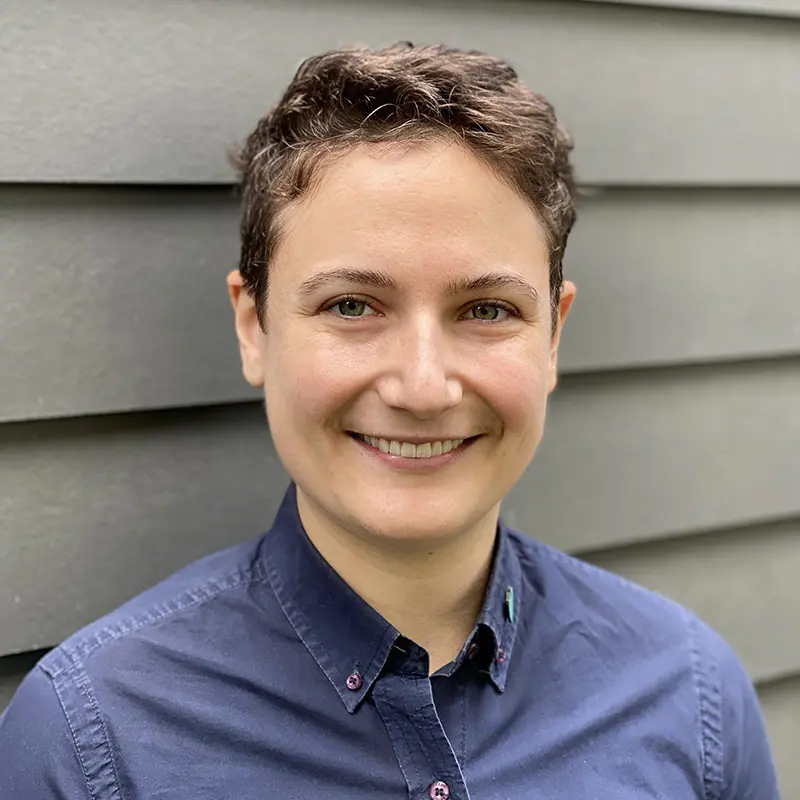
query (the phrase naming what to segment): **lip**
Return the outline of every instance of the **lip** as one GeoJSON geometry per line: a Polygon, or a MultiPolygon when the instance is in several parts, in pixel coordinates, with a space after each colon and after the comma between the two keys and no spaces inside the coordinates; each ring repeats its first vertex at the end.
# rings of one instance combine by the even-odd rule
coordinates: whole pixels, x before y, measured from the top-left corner
{"type": "MultiPolygon", "coordinates": [[[[397,470],[411,472],[431,472],[449,466],[461,458],[481,436],[474,436],[463,441],[461,445],[445,454],[423,458],[416,458],[397,456],[383,452],[357,436],[348,433],[348,438],[367,456],[375,459],[379,462],[397,470]]],[[[412,437],[401,440],[416,444],[434,440],[427,438],[412,437]]]]}

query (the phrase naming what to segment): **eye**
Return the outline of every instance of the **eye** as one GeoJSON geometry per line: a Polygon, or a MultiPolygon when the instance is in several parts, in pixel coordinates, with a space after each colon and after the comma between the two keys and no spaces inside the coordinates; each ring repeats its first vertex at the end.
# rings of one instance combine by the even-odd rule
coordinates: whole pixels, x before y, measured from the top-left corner
{"type": "Polygon", "coordinates": [[[357,297],[345,297],[334,301],[326,306],[323,310],[343,318],[358,318],[375,314],[374,310],[370,307],[367,300],[357,297]]]}
{"type": "Polygon", "coordinates": [[[512,307],[504,303],[497,301],[481,301],[472,305],[465,314],[465,318],[477,321],[490,323],[503,321],[518,314],[512,307]]]}

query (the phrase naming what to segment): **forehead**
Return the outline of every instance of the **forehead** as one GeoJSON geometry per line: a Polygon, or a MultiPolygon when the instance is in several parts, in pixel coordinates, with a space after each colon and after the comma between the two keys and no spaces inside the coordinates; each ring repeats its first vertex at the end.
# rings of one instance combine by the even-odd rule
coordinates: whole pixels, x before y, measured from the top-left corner
{"type": "Polygon", "coordinates": [[[435,141],[418,144],[362,145],[345,153],[323,168],[311,192],[285,209],[280,218],[282,233],[274,268],[300,281],[316,267],[342,261],[364,267],[397,270],[436,265],[438,274],[472,267],[482,269],[507,266],[517,271],[525,267],[530,279],[547,277],[547,250],[544,230],[532,207],[488,166],[463,146],[453,141],[435,141]],[[292,266],[290,271],[281,270],[283,264],[292,266]]]}

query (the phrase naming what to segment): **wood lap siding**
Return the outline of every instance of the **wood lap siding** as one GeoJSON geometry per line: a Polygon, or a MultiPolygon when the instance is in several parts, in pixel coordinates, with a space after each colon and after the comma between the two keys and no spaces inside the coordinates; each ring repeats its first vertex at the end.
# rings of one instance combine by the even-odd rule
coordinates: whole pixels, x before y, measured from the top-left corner
{"type": "Polygon", "coordinates": [[[227,153],[246,134],[306,54],[349,42],[438,41],[490,50],[513,60],[523,78],[550,97],[576,137],[581,216],[568,248],[566,270],[580,290],[563,341],[561,383],[551,401],[547,431],[536,460],[504,506],[505,517],[514,526],[662,593],[694,609],[732,643],[758,686],[785,797],[800,797],[800,627],[800,457],[800,149],[800,0],[532,0],[387,2],[364,5],[360,0],[191,3],[6,0],[0,34],[0,87],[0,598],[0,709],[45,648],[196,557],[260,533],[268,524],[288,480],[272,448],[260,399],[242,380],[224,278],[237,260],[237,211],[227,153]]]}
{"type": "Polygon", "coordinates": [[[580,143],[575,155],[582,182],[593,185],[797,185],[800,180],[800,152],[795,143],[800,110],[800,83],[797,79],[797,23],[789,20],[556,0],[428,1],[412,4],[391,0],[366,5],[360,0],[293,0],[174,3],[146,0],[104,3],[99,0],[74,0],[61,6],[40,0],[4,0],[0,74],[15,74],[15,81],[0,81],[0,180],[20,182],[228,183],[232,178],[226,151],[246,134],[307,54],[342,43],[383,43],[396,40],[441,41],[500,52],[516,64],[521,76],[552,99],[580,143]]]}
{"type": "Polygon", "coordinates": [[[792,19],[800,17],[800,0],[583,0],[589,2],[669,9],[684,9],[709,12],[754,15],[761,15],[777,18],[784,17],[792,19]]]}
{"type": "Polygon", "coordinates": [[[800,675],[796,674],[758,686],[759,695],[777,766],[781,795],[784,800],[794,800],[800,796],[800,761],[797,756],[798,752],[798,736],[800,736],[800,675]]]}
{"type": "MultiPolygon", "coordinates": [[[[4,264],[4,290],[26,314],[0,315],[0,422],[249,400],[257,396],[240,378],[238,355],[223,276],[238,260],[237,204],[229,187],[0,186],[0,263],[4,264]],[[114,325],[127,335],[110,335],[114,325]]],[[[580,290],[564,336],[561,365],[564,374],[800,355],[800,330],[795,299],[800,293],[800,225],[800,193],[792,190],[646,189],[598,190],[580,199],[579,220],[567,250],[566,269],[580,290]]]]}

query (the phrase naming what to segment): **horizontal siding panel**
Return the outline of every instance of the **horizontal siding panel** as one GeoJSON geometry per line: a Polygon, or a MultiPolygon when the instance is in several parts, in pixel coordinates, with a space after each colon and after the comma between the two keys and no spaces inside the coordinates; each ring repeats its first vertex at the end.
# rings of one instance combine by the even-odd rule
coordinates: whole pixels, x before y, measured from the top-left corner
{"type": "MultiPolygon", "coordinates": [[[[797,675],[759,687],[759,695],[772,748],[782,799],[793,800],[800,797],[800,761],[798,757],[800,738],[800,675],[797,675]]],[[[797,630],[795,625],[791,630],[797,630]]]]}
{"type": "Polygon", "coordinates": [[[581,202],[578,221],[567,248],[565,271],[578,285],[578,296],[565,329],[563,344],[564,367],[569,371],[579,371],[800,353],[800,316],[796,302],[800,285],[800,191],[692,191],[637,190],[602,192],[581,202]]]}
{"type": "Polygon", "coordinates": [[[797,516],[800,511],[800,459],[796,458],[800,434],[800,359],[787,361],[599,375],[567,376],[553,399],[544,440],[525,478],[511,492],[507,503],[509,524],[565,549],[586,550],[635,541],[797,516]]]}
{"type": "Polygon", "coordinates": [[[266,531],[289,481],[274,455],[262,405],[249,404],[217,409],[56,421],[34,425],[0,425],[0,536],[0,608],[5,609],[0,634],[0,655],[49,646],[195,558],[266,531]]]}
{"type": "MultiPolygon", "coordinates": [[[[238,260],[238,208],[230,189],[39,187],[0,187],[0,262],[3,266],[4,313],[0,318],[0,420],[7,421],[228,402],[255,398],[242,378],[224,277],[238,260]]],[[[567,252],[566,273],[578,283],[578,298],[563,337],[561,368],[566,373],[800,353],[800,319],[795,302],[800,290],[800,190],[611,190],[580,198],[580,217],[567,252]]]]}
{"type": "MultiPolygon", "coordinates": [[[[228,407],[1,425],[0,439],[0,608],[7,609],[0,635],[0,654],[47,646],[200,554],[257,534],[268,526],[287,480],[274,454],[260,403],[228,407]]],[[[503,511],[510,525],[565,549],[584,550],[767,519],[800,516],[800,464],[796,456],[800,432],[800,372],[797,361],[722,368],[565,379],[553,400],[547,433],[536,460],[509,498],[503,511]]]]}
{"type": "Polygon", "coordinates": [[[173,4],[150,0],[100,1],[5,0],[3,15],[4,47],[0,49],[0,74],[14,76],[0,84],[0,181],[42,181],[223,183],[232,180],[226,152],[246,135],[265,108],[272,104],[303,57],[343,43],[381,44],[406,39],[481,48],[507,57],[527,82],[551,98],[580,143],[575,156],[581,181],[591,184],[720,184],[797,185],[800,181],[800,150],[795,145],[800,116],[800,26],[787,21],[571,2],[429,0],[411,5],[397,0],[371,4],[367,15],[362,0],[343,0],[322,4],[312,0],[173,4]]]}
{"type": "Polygon", "coordinates": [[[761,15],[793,18],[800,17],[800,0],[583,0],[589,2],[619,5],[627,5],[653,7],[669,9],[687,9],[699,11],[761,15]]]}
{"type": "Polygon", "coordinates": [[[192,191],[142,190],[16,189],[0,189],[0,257],[4,278],[1,292],[5,312],[0,319],[0,375],[0,420],[76,415],[188,404],[215,403],[254,397],[242,378],[225,276],[238,262],[237,207],[230,190],[192,191]]]}
{"type": "Polygon", "coordinates": [[[797,580],[797,568],[800,563],[800,518],[790,521],[637,545],[584,555],[585,559],[673,599],[692,610],[725,637],[737,652],[754,680],[761,681],[793,673],[800,673],[800,636],[788,634],[797,629],[800,604],[800,584],[797,580]]]}

